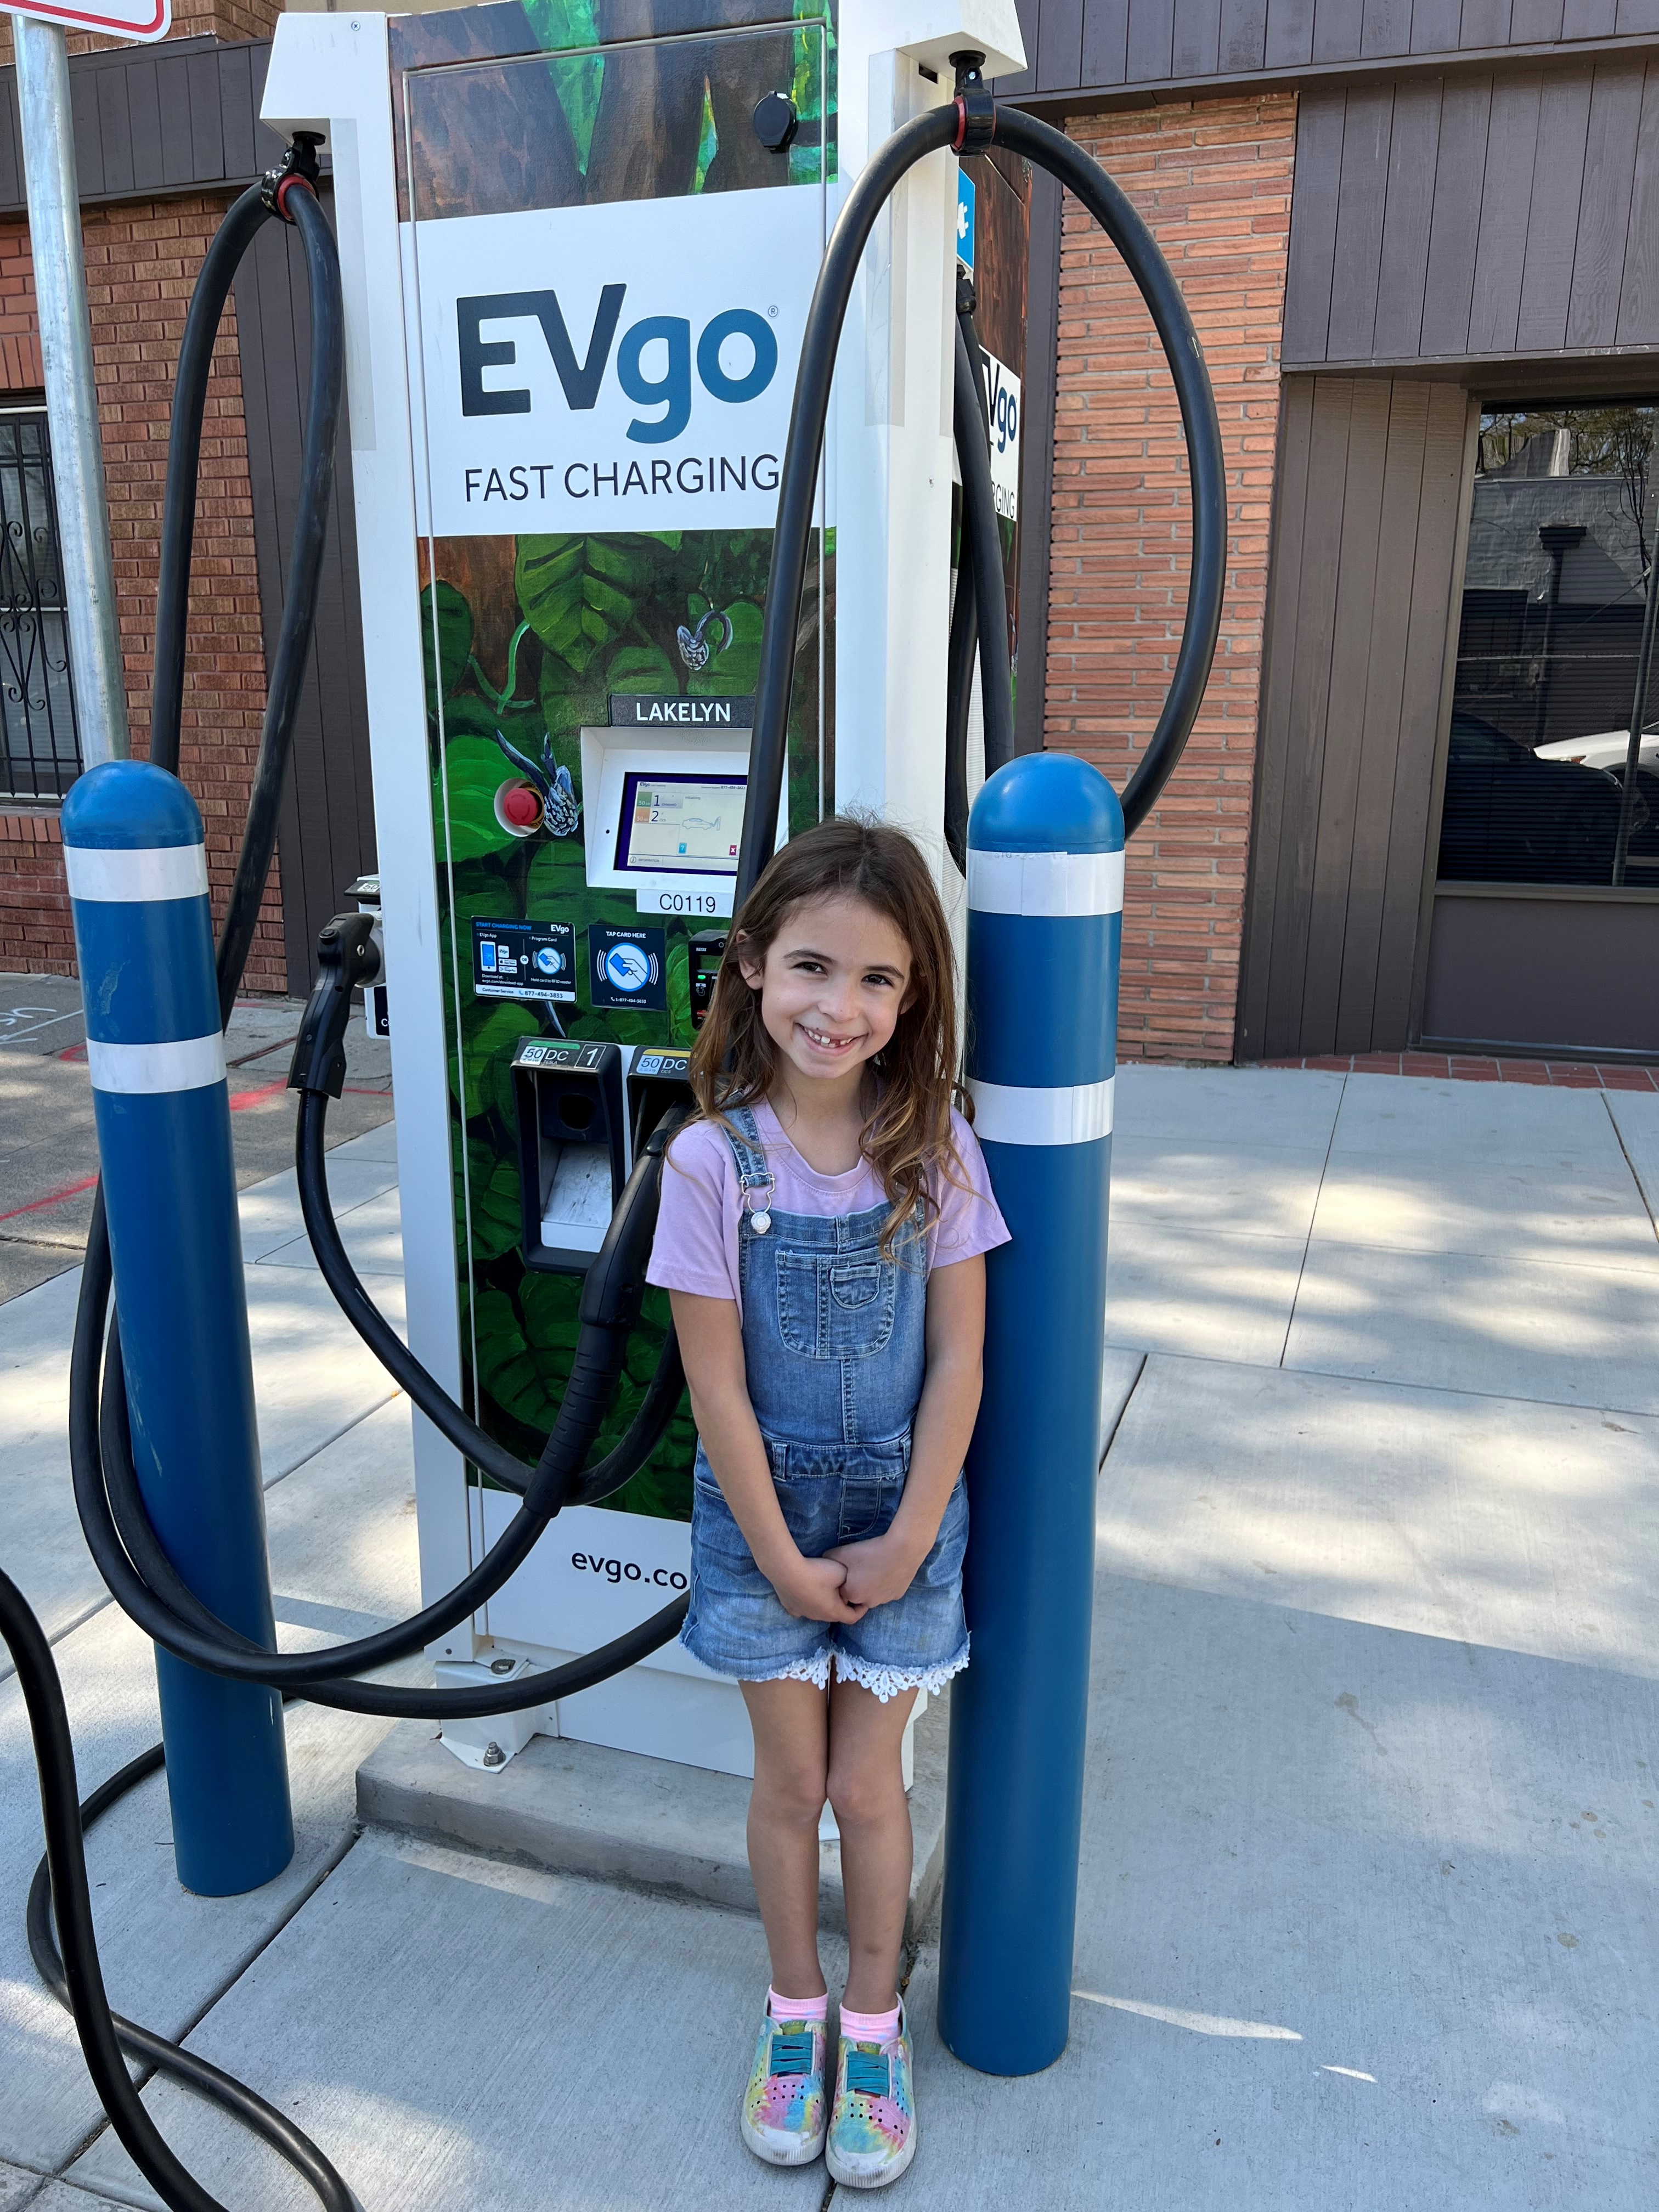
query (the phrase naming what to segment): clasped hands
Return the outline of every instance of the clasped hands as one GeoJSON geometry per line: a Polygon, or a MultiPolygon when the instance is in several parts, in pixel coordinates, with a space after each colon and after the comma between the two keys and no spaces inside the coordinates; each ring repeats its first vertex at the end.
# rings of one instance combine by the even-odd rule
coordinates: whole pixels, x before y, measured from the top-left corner
{"type": "Polygon", "coordinates": [[[832,1622],[856,1623],[873,1607],[895,1601],[905,1595],[925,1555],[890,1529],[879,1537],[841,1545],[817,1558],[807,1559],[798,1553],[770,1579],[781,1603],[792,1617],[832,1622]]]}

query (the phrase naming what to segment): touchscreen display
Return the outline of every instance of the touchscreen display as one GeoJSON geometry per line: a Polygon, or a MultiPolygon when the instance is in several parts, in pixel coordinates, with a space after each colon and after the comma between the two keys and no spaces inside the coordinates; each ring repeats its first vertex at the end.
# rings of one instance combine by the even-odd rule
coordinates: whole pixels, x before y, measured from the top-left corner
{"type": "Polygon", "coordinates": [[[619,870],[647,873],[736,874],[747,779],[740,775],[713,776],[632,771],[625,775],[617,861],[619,870]]]}

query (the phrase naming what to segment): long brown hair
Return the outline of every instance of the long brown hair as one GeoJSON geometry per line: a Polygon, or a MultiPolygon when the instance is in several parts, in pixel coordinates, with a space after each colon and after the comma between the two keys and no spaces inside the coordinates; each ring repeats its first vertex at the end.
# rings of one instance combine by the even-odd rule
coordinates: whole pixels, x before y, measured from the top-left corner
{"type": "Polygon", "coordinates": [[[805,902],[837,896],[859,899],[890,921],[903,939],[911,956],[908,1006],[872,1066],[880,1081],[860,1139],[861,1152],[876,1170],[891,1208],[880,1240],[885,1255],[920,1204],[926,1221],[939,1211],[927,1182],[933,1170],[966,1188],[951,1136],[951,1109],[954,1101],[971,1121],[971,1104],[957,1084],[957,992],[954,956],[944,911],[922,853],[906,833],[873,820],[851,815],[829,818],[791,840],[770,861],[734,920],[704,1020],[690,1054],[689,1077],[700,1110],[712,1121],[769,1097],[775,1079],[777,1050],[761,1018],[761,993],[744,980],[738,957],[762,963],[791,912],[805,902]]]}

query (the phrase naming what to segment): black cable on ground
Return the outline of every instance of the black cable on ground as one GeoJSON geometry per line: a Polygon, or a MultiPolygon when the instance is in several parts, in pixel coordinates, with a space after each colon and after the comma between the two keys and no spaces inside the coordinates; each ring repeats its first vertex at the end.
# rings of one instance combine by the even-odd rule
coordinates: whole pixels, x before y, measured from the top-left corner
{"type": "MultiPolygon", "coordinates": [[[[44,1977],[71,2011],[89,2074],[105,2112],[133,2162],[173,2212],[227,2212],[178,2160],[155,2125],[130,2076],[121,2051],[130,2033],[163,2048],[168,2060],[177,2060],[194,2085],[255,2130],[309,2181],[327,2212],[354,2212],[351,2193],[325,2154],[280,2114],[231,2077],[127,2022],[118,2022],[111,2011],[100,1965],[82,1838],[75,1757],[58,1669],[42,1630],[15,1584],[0,1571],[0,1634],[16,1666],[34,1741],[51,1899],[62,1943],[58,1975],[44,1977]]],[[[89,1801],[102,1811],[160,1762],[160,1748],[132,1762],[89,1801]]],[[[161,2062],[161,2048],[138,2054],[161,2062]]],[[[34,1950],[34,1913],[31,1899],[31,1948],[34,1950]]]]}
{"type": "MultiPolygon", "coordinates": [[[[122,2051],[131,2059],[164,2073],[222,2108],[258,2136],[305,2179],[329,2212],[356,2212],[349,2186],[315,2143],[285,2115],[241,2081],[194,2053],[112,2012],[110,2020],[122,2051]]],[[[50,1850],[37,1866],[28,1895],[26,1924],[31,1958],[43,1983],[67,2009],[73,2009],[69,1978],[54,1932],[50,1850]]],[[[79,1804],[79,1829],[82,1836],[129,1790],[164,1767],[164,1747],[158,1744],[136,1757],[79,1804]]]]}

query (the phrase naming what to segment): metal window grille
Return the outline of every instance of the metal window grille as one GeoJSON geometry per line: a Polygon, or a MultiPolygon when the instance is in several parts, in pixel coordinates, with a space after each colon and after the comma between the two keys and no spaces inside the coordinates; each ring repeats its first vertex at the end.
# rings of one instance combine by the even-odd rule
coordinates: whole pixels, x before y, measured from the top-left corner
{"type": "Polygon", "coordinates": [[[66,792],[82,769],[70,663],[64,591],[47,422],[44,407],[0,410],[0,797],[54,801],[66,792]]]}

